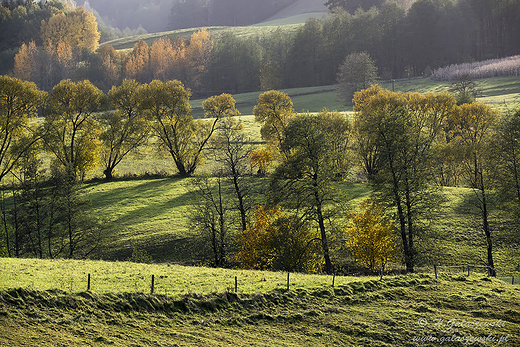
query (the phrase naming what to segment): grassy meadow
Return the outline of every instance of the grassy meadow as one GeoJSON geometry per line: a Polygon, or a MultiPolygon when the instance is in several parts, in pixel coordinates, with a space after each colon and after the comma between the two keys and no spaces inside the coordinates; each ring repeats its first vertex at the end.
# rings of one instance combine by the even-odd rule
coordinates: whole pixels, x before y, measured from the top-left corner
{"type": "Polygon", "coordinates": [[[7,346],[292,346],[434,346],[440,344],[450,346],[517,346],[520,338],[520,288],[486,276],[440,275],[437,280],[433,275],[413,275],[386,277],[381,280],[371,277],[358,278],[337,276],[333,288],[330,276],[292,275],[290,290],[286,290],[286,274],[262,272],[179,267],[172,265],[150,265],[85,261],[26,261],[1,259],[2,274],[27,285],[12,289],[12,285],[0,286],[0,346],[7,346]],[[157,294],[150,295],[146,281],[153,272],[157,277],[157,294]],[[85,291],[85,271],[92,272],[92,291],[85,291]],[[69,288],[70,279],[80,275],[82,286],[69,288]],[[238,293],[234,293],[234,275],[239,278],[238,293]],[[39,285],[52,289],[46,290],[34,289],[39,285]],[[122,283],[133,288],[122,287],[122,283]]]}

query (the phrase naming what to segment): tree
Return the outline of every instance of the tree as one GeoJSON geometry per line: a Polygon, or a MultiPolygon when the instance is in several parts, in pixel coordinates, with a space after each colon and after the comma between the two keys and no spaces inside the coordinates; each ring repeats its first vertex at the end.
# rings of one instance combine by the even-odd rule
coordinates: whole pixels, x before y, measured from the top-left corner
{"type": "Polygon", "coordinates": [[[53,215],[51,217],[52,228],[55,235],[61,238],[60,243],[64,248],[59,250],[59,252],[65,251],[69,258],[84,258],[96,250],[101,243],[101,231],[94,218],[86,213],[89,201],[81,197],[80,188],[76,179],[67,170],[55,170],[52,174],[52,193],[56,201],[52,202],[53,215]]]}
{"type": "Polygon", "coordinates": [[[49,20],[42,23],[41,30],[41,36],[44,46],[50,46],[56,48],[59,42],[62,41],[74,49],[78,50],[85,48],[92,52],[98,48],[100,35],[97,29],[97,24],[95,16],[91,12],[87,12],[83,7],[77,7],[75,10],[67,13],[60,13],[52,16],[49,20]]]}
{"type": "Polygon", "coordinates": [[[197,148],[195,148],[196,126],[191,113],[191,107],[188,101],[191,95],[190,91],[185,89],[181,82],[177,80],[171,81],[164,83],[155,79],[149,85],[145,86],[143,103],[143,107],[152,119],[152,130],[159,140],[158,145],[166,150],[172,157],[180,175],[187,176],[191,174],[199,164],[196,156],[197,148]]]}
{"type": "Polygon", "coordinates": [[[18,52],[14,58],[14,66],[13,75],[18,78],[22,80],[36,82],[34,83],[40,82],[41,77],[40,72],[41,63],[39,58],[40,56],[40,52],[33,40],[28,44],[23,43],[18,52]]]}
{"type": "Polygon", "coordinates": [[[260,147],[256,150],[253,150],[250,154],[250,162],[252,167],[257,167],[258,169],[257,173],[259,176],[263,176],[267,174],[269,169],[273,164],[273,158],[272,151],[267,147],[260,147]]]}
{"type": "Polygon", "coordinates": [[[323,50],[324,39],[321,22],[314,18],[309,18],[305,24],[298,29],[294,36],[290,51],[288,54],[288,60],[292,63],[288,65],[289,71],[288,87],[304,87],[322,85],[321,72],[324,67],[323,62],[324,57],[323,50]]]}
{"type": "Polygon", "coordinates": [[[366,11],[372,7],[377,7],[381,6],[384,2],[384,0],[328,0],[325,4],[329,9],[331,11],[338,11],[340,8],[353,14],[355,11],[361,8],[366,11]]]}
{"type": "Polygon", "coordinates": [[[272,90],[261,94],[257,101],[257,105],[253,108],[253,112],[256,122],[262,123],[261,132],[262,139],[268,142],[268,144],[279,148],[281,142],[283,137],[283,133],[289,121],[294,115],[293,103],[290,97],[286,93],[272,90]]]}
{"type": "Polygon", "coordinates": [[[396,238],[393,231],[394,228],[390,219],[384,216],[381,206],[375,200],[367,199],[361,202],[359,212],[352,211],[349,215],[350,225],[344,229],[348,237],[347,246],[352,252],[356,261],[361,262],[363,266],[374,272],[379,272],[383,273],[388,267],[388,263],[397,259],[399,252],[396,238]]]}
{"type": "Polygon", "coordinates": [[[126,80],[118,87],[112,87],[108,94],[109,100],[115,111],[102,114],[99,118],[103,131],[100,136],[102,147],[101,156],[105,166],[104,173],[107,180],[112,179],[114,170],[124,157],[147,142],[150,131],[150,121],[142,114],[142,86],[138,84],[135,80],[126,80]]]}
{"type": "Polygon", "coordinates": [[[147,83],[151,81],[150,56],[150,48],[146,42],[140,39],[134,46],[132,51],[128,55],[124,64],[124,77],[128,79],[134,79],[141,83],[147,83]]]}
{"type": "Polygon", "coordinates": [[[369,175],[370,182],[373,186],[378,200],[395,208],[400,232],[405,263],[408,271],[413,272],[418,253],[415,242],[420,232],[422,218],[431,218],[441,201],[441,195],[433,184],[434,180],[432,166],[432,162],[434,154],[433,147],[445,137],[444,128],[447,124],[447,118],[455,104],[455,99],[447,94],[430,95],[423,96],[417,93],[395,93],[373,86],[354,95],[355,122],[360,138],[366,140],[363,145],[369,149],[367,159],[376,164],[375,170],[369,175]]]}
{"type": "Polygon", "coordinates": [[[207,176],[200,176],[196,177],[190,182],[192,188],[198,196],[196,204],[196,208],[191,211],[190,218],[190,224],[194,229],[198,231],[202,242],[201,247],[209,244],[213,260],[212,261],[213,266],[217,267],[224,266],[228,260],[228,255],[232,241],[231,238],[231,218],[230,214],[231,208],[229,201],[226,196],[222,175],[217,173],[217,177],[213,180],[207,176]],[[216,179],[216,187],[214,185],[216,179]]]}
{"type": "Polygon", "coordinates": [[[203,102],[206,117],[213,117],[212,121],[199,120],[195,121],[192,116],[191,107],[188,102],[191,92],[185,89],[181,82],[176,80],[163,83],[154,79],[145,89],[143,106],[153,119],[153,132],[158,136],[161,147],[165,148],[172,157],[181,176],[188,176],[194,173],[203,160],[203,152],[221,119],[237,114],[233,98],[228,93],[209,98],[203,102]]]}
{"type": "Polygon", "coordinates": [[[288,58],[292,43],[292,36],[288,34],[285,30],[279,28],[270,34],[265,36],[261,43],[265,50],[264,61],[261,67],[260,74],[260,90],[274,90],[286,87],[288,76],[288,67],[289,63],[288,58]]]}
{"type": "Polygon", "coordinates": [[[208,70],[213,49],[214,41],[211,37],[210,33],[205,29],[203,29],[192,34],[186,50],[185,62],[186,76],[186,83],[192,90],[199,91],[203,90],[203,78],[208,70]]]}
{"type": "Polygon", "coordinates": [[[453,137],[452,145],[458,147],[463,153],[463,158],[464,174],[467,181],[475,193],[477,201],[477,206],[480,210],[483,230],[486,238],[487,252],[487,264],[490,276],[496,276],[494,267],[493,252],[493,243],[489,221],[489,204],[491,185],[491,163],[489,146],[491,139],[495,137],[494,129],[499,119],[499,113],[493,110],[483,103],[463,104],[456,107],[450,115],[451,132],[453,137]]]}
{"type": "Polygon", "coordinates": [[[37,158],[36,150],[29,152],[23,156],[19,171],[16,176],[20,181],[20,189],[18,194],[13,193],[13,201],[19,200],[13,205],[18,211],[14,212],[17,216],[19,227],[26,240],[24,246],[25,251],[40,259],[44,259],[44,232],[46,224],[46,192],[43,187],[44,177],[44,172],[39,169],[42,161],[37,158]]]}
{"type": "Polygon", "coordinates": [[[277,201],[283,201],[293,208],[304,211],[305,218],[317,222],[320,232],[322,251],[325,262],[325,270],[330,275],[333,271],[330,255],[327,232],[325,223],[328,219],[326,205],[335,199],[337,193],[332,183],[341,177],[348,169],[348,162],[343,161],[339,162],[338,158],[347,154],[350,135],[350,125],[348,119],[336,112],[331,112],[324,110],[317,115],[305,114],[298,115],[291,119],[284,131],[281,146],[282,152],[287,154],[281,164],[277,167],[273,176],[273,182],[272,191],[277,201]]]}
{"type": "Polygon", "coordinates": [[[70,80],[64,80],[54,87],[50,95],[43,129],[43,137],[47,150],[53,153],[56,161],[73,177],[77,178],[79,174],[83,178],[88,172],[95,168],[98,158],[99,126],[94,117],[94,113],[99,110],[104,96],[103,92],[88,81],[75,83],[70,80]]]}
{"type": "Polygon", "coordinates": [[[308,225],[294,216],[288,215],[282,210],[280,206],[276,206],[270,209],[260,206],[254,213],[252,222],[246,230],[237,235],[240,245],[240,250],[237,254],[237,260],[241,267],[253,269],[262,269],[293,271],[318,272],[321,267],[321,256],[316,246],[319,241],[319,237],[313,233],[308,225]]]}
{"type": "Polygon", "coordinates": [[[249,164],[249,159],[251,152],[251,146],[246,143],[246,137],[244,133],[244,128],[242,123],[233,117],[227,117],[221,123],[212,142],[215,150],[214,152],[215,161],[220,165],[217,169],[219,172],[230,180],[236,200],[236,210],[238,210],[240,217],[241,231],[245,230],[247,227],[249,206],[252,204],[249,202],[254,183],[250,181],[252,168],[249,164]]]}
{"type": "Polygon", "coordinates": [[[457,100],[457,104],[460,105],[466,103],[470,104],[474,102],[475,100],[481,93],[477,83],[472,79],[469,73],[465,73],[458,76],[455,81],[453,81],[451,86],[449,92],[454,94],[457,100]]]}
{"type": "Polygon", "coordinates": [[[122,64],[123,58],[121,54],[116,51],[112,45],[105,44],[98,49],[98,54],[102,61],[103,81],[107,87],[115,85],[121,80],[122,64]]]}
{"type": "Polygon", "coordinates": [[[374,63],[369,54],[365,52],[353,53],[347,56],[339,68],[337,79],[338,84],[337,89],[338,94],[345,103],[346,105],[350,105],[355,92],[362,90],[367,88],[375,82],[377,78],[377,68],[374,63]]]}
{"type": "Polygon", "coordinates": [[[505,210],[509,211],[513,220],[517,220],[520,215],[520,109],[513,113],[506,115],[499,123],[497,129],[497,133],[491,144],[492,154],[495,163],[493,183],[497,186],[505,210]]]}
{"type": "Polygon", "coordinates": [[[5,76],[0,76],[0,180],[8,174],[19,161],[22,156],[28,152],[38,139],[33,128],[29,122],[29,118],[37,116],[37,109],[43,102],[47,94],[40,91],[33,82],[25,82],[18,79],[5,76]]]}
{"type": "Polygon", "coordinates": [[[242,38],[230,31],[223,33],[215,43],[213,47],[207,77],[207,89],[231,93],[248,92],[258,90],[260,83],[260,76],[259,78],[262,49],[258,42],[251,37],[242,38]]]}
{"type": "Polygon", "coordinates": [[[150,49],[150,58],[149,62],[150,66],[151,74],[153,78],[165,82],[176,77],[171,73],[174,72],[173,66],[176,62],[178,58],[176,52],[172,43],[170,39],[166,38],[161,38],[154,41],[150,49]]]}

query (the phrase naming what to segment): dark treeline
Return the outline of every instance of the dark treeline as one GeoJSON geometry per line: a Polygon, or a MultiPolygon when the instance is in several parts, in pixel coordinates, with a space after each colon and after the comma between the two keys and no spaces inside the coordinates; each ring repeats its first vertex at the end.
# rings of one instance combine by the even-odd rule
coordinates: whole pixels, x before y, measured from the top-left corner
{"type": "MultiPolygon", "coordinates": [[[[27,5],[10,10],[13,6],[0,8],[0,30],[2,37],[2,73],[10,72],[13,67],[13,57],[19,49],[25,54],[40,54],[37,59],[25,60],[32,62],[42,62],[44,66],[34,67],[44,82],[29,78],[26,70],[22,76],[13,71],[15,76],[35,81],[41,89],[48,90],[63,77],[78,80],[87,78],[104,91],[126,78],[133,78],[144,84],[154,79],[166,80],[179,79],[197,95],[204,96],[224,92],[235,93],[262,90],[335,84],[339,67],[350,53],[365,52],[375,61],[380,79],[388,79],[428,75],[436,68],[452,64],[509,56],[520,53],[520,8],[512,0],[421,0],[414,3],[407,12],[397,3],[389,2],[365,11],[358,9],[354,14],[337,8],[334,15],[323,20],[309,19],[296,33],[290,34],[282,29],[263,36],[238,37],[231,31],[222,35],[196,40],[197,45],[186,39],[161,39],[150,45],[141,41],[127,54],[118,53],[109,46],[104,46],[95,53],[73,48],[51,51],[41,48],[40,21],[60,9],[46,5],[45,11],[30,10],[36,5],[27,5]],[[28,45],[32,39],[36,47],[23,47],[22,43],[28,45]],[[48,72],[51,67],[55,73],[48,72]]],[[[234,20],[242,17],[239,6],[234,6],[235,16],[232,24],[243,24],[234,20]]]]}

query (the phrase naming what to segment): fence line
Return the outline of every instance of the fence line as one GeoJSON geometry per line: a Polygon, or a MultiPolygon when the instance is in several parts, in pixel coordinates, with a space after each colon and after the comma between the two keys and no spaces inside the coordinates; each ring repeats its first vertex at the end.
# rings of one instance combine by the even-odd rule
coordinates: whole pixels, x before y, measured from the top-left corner
{"type": "MultiPolygon", "coordinates": [[[[471,272],[470,273],[470,268],[483,268],[488,269],[488,274],[493,277],[497,278],[497,269],[489,266],[475,265],[465,264],[467,265],[462,265],[444,266],[434,265],[434,271],[436,280],[438,277],[438,269],[443,268],[462,268],[462,272],[467,272],[467,276],[470,276],[471,272]]],[[[512,274],[511,279],[511,284],[514,285],[515,283],[515,278],[512,274]]],[[[510,276],[505,276],[506,278],[510,276]]],[[[504,278],[504,276],[501,277],[504,278]]],[[[506,282],[505,279],[504,282],[506,282]]]]}

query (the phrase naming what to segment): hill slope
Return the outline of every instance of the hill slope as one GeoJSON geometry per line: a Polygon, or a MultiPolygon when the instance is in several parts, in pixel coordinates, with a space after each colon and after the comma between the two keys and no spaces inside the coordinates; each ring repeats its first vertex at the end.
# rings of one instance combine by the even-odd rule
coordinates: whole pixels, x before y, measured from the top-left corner
{"type": "Polygon", "coordinates": [[[297,2],[283,9],[277,13],[266,20],[267,22],[304,14],[324,14],[328,12],[327,8],[324,4],[324,0],[298,0],[297,2]]]}

